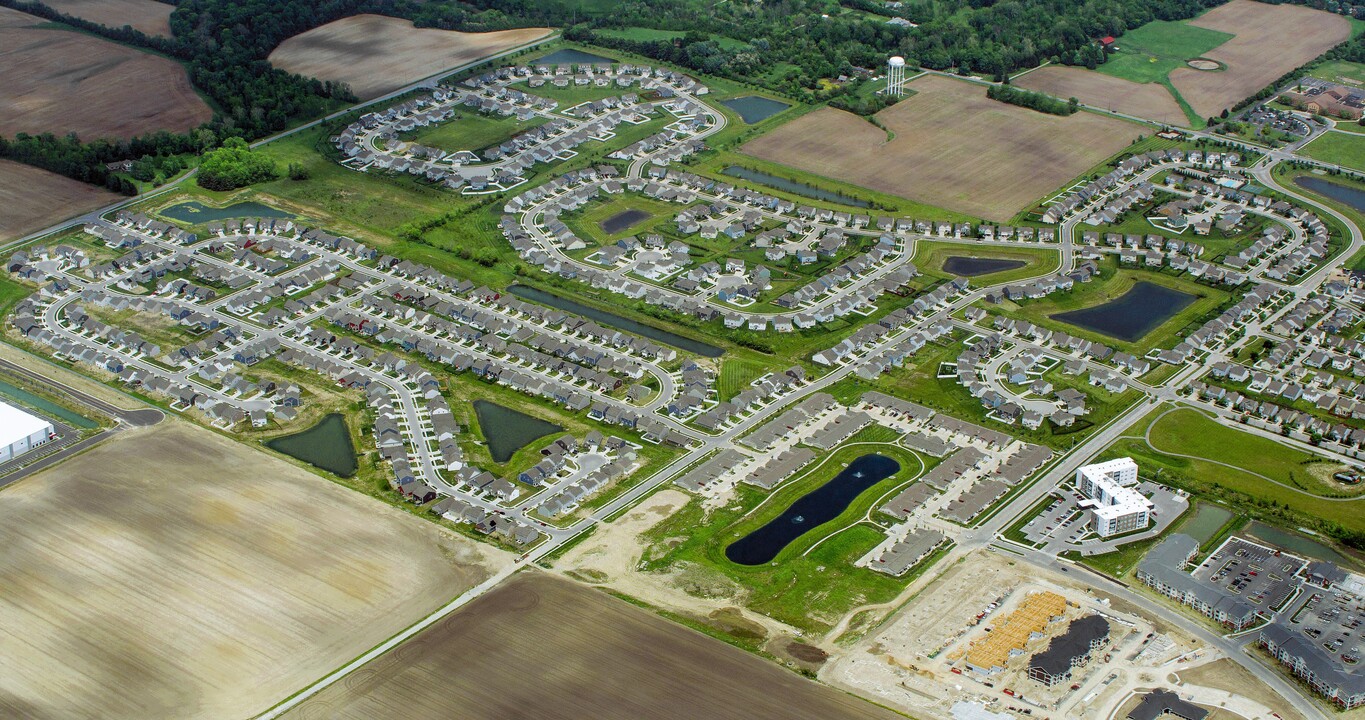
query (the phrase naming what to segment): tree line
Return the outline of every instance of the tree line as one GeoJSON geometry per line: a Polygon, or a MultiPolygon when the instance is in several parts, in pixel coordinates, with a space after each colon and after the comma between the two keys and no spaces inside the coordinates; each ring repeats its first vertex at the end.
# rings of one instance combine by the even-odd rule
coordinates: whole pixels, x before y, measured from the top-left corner
{"type": "Polygon", "coordinates": [[[1040,112],[1063,116],[1071,115],[1079,110],[1079,102],[1077,98],[1073,97],[1065,101],[1044,93],[1022,89],[1006,84],[989,86],[987,90],[987,96],[992,99],[1027,108],[1040,112]]]}

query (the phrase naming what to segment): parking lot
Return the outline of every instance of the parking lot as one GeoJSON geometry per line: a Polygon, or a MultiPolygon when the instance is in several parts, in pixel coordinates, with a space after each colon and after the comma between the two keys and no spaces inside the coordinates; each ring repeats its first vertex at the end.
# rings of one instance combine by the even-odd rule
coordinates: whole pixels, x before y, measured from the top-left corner
{"type": "Polygon", "coordinates": [[[1303,559],[1252,542],[1242,538],[1230,538],[1194,571],[1193,576],[1202,583],[1222,588],[1228,592],[1237,595],[1262,609],[1276,609],[1287,600],[1299,583],[1296,576],[1306,564],[1303,559]]]}

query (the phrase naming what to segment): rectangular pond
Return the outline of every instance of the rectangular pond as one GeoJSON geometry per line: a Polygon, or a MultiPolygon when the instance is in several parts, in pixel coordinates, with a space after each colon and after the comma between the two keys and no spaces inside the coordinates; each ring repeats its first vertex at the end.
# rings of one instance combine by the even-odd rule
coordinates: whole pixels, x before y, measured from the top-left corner
{"type": "Polygon", "coordinates": [[[333,413],[324,417],[318,424],[301,432],[272,439],[264,443],[267,447],[342,477],[352,477],[357,469],[357,459],[353,443],[344,416],[338,413],[333,413]]]}
{"type": "Polygon", "coordinates": [[[205,205],[197,201],[188,201],[157,211],[157,214],[178,221],[197,224],[235,218],[294,218],[294,215],[257,202],[242,202],[220,208],[205,205]]]}
{"type": "Polygon", "coordinates": [[[493,460],[499,464],[508,462],[517,451],[539,438],[554,433],[563,431],[564,427],[495,403],[483,400],[475,400],[473,404],[478,421],[493,460]]]}
{"type": "Polygon", "coordinates": [[[878,454],[860,456],[832,479],[798,499],[781,514],[766,524],[729,545],[725,551],[727,559],[741,565],[754,566],[769,563],[793,541],[807,532],[838,517],[863,492],[901,470],[898,461],[878,454]]]}
{"type": "Polygon", "coordinates": [[[721,170],[723,174],[772,187],[799,196],[862,208],[869,208],[871,204],[866,201],[828,190],[741,166],[729,166],[721,170]]]}
{"type": "Polygon", "coordinates": [[[531,65],[587,64],[616,63],[614,59],[571,48],[563,48],[548,54],[529,63],[531,65]]]}
{"type": "Polygon", "coordinates": [[[1024,267],[1027,263],[1021,260],[1001,258],[990,258],[959,256],[949,256],[943,264],[943,270],[952,274],[965,277],[974,277],[1024,267]]]}
{"type": "Polygon", "coordinates": [[[1209,541],[1232,517],[1232,512],[1224,508],[1206,503],[1198,503],[1196,508],[1195,515],[1181,525],[1179,532],[1190,536],[1202,544],[1209,541]]]}
{"type": "Polygon", "coordinates": [[[640,209],[628,209],[614,215],[600,222],[599,226],[602,231],[609,235],[624,231],[642,222],[650,217],[649,213],[640,209]]]}
{"type": "Polygon", "coordinates": [[[721,357],[724,353],[723,349],[613,314],[527,286],[514,285],[508,288],[508,292],[521,298],[587,317],[608,326],[643,336],[688,352],[707,357],[721,357]]]}
{"type": "Polygon", "coordinates": [[[721,104],[737,113],[745,124],[755,124],[775,115],[790,107],[790,104],[762,96],[752,95],[721,101],[721,104]]]}
{"type": "Polygon", "coordinates": [[[1122,296],[1092,307],[1054,314],[1050,318],[1127,342],[1137,341],[1193,303],[1197,296],[1150,282],[1139,281],[1122,296]]]}
{"type": "Polygon", "coordinates": [[[46,399],[14,385],[0,381],[0,398],[6,398],[20,405],[26,406],[48,416],[62,421],[74,427],[85,429],[92,429],[98,427],[97,423],[46,399]]]}

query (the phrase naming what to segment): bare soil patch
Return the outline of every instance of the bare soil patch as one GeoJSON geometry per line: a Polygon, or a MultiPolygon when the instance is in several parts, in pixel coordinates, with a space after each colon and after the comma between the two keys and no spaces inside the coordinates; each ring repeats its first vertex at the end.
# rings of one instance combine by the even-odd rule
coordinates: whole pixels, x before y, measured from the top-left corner
{"type": "Polygon", "coordinates": [[[113,28],[129,25],[145,34],[171,36],[169,18],[175,6],[153,0],[42,0],[44,4],[60,12],[113,28]]]}
{"type": "Polygon", "coordinates": [[[211,108],[194,92],[184,67],[170,60],[82,33],[56,28],[38,26],[40,18],[7,10],[0,17],[0,108],[0,135],[12,136],[18,132],[66,134],[72,131],[85,140],[111,136],[125,138],[161,129],[179,132],[196,127],[212,118],[211,108]]]}
{"type": "Polygon", "coordinates": [[[253,716],[424,616],[510,561],[506,554],[454,535],[227,438],[174,420],[149,429],[126,431],[93,450],[7,488],[0,496],[0,583],[5,595],[0,617],[0,717],[46,718],[241,718],[253,716]]]}
{"type": "Polygon", "coordinates": [[[8,160],[0,160],[0,227],[0,241],[8,241],[49,226],[68,218],[117,201],[121,196],[87,184],[41,169],[8,160]]]}
{"type": "Polygon", "coordinates": [[[1062,98],[1076,97],[1084,104],[1171,125],[1185,125],[1188,121],[1178,104],[1165,87],[1154,83],[1142,84],[1077,67],[1049,66],[1028,73],[1012,81],[1016,86],[1053,95],[1062,98]]]}
{"type": "Polygon", "coordinates": [[[1258,679],[1247,669],[1228,658],[1223,658],[1193,668],[1177,670],[1180,681],[1194,685],[1218,689],[1247,697],[1273,710],[1286,720],[1302,720],[1302,715],[1295,710],[1293,705],[1258,679]]]}
{"type": "Polygon", "coordinates": [[[533,571],[523,572],[345,680],[326,689],[291,712],[287,717],[307,719],[402,717],[411,720],[444,720],[457,717],[654,720],[733,719],[892,719],[900,716],[803,678],[721,642],[669,622],[608,595],[553,576],[533,571]]]}
{"type": "Polygon", "coordinates": [[[1234,34],[1234,38],[1206,53],[1205,58],[1226,65],[1224,72],[1212,73],[1185,67],[1177,68],[1168,76],[1175,87],[1200,116],[1210,117],[1256,93],[1287,72],[1298,67],[1349,38],[1351,25],[1346,18],[1330,13],[1294,5],[1272,5],[1251,0],[1233,0],[1191,21],[1192,25],[1234,34]]]}
{"type": "Polygon", "coordinates": [[[910,84],[917,93],[875,116],[896,136],[889,142],[885,131],[850,113],[823,107],[743,145],[743,153],[883,192],[993,220],[1004,221],[1129,144],[1142,130],[1141,126],[1087,112],[1061,118],[988,99],[984,87],[939,76],[925,76],[910,84]]]}
{"type": "Polygon", "coordinates": [[[411,21],[371,14],[363,14],[335,21],[288,39],[268,56],[272,64],[285,70],[321,79],[346,82],[361,100],[373,98],[439,72],[479,60],[545,36],[551,32],[548,28],[531,28],[482,33],[467,33],[414,27],[411,21]]]}

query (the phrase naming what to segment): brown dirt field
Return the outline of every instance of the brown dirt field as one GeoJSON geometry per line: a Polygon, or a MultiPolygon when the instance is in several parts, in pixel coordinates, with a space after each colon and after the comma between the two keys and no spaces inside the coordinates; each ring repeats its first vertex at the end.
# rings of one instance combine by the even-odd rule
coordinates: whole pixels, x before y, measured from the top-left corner
{"type": "Polygon", "coordinates": [[[150,35],[171,36],[169,18],[175,6],[152,0],[42,0],[44,4],[62,13],[114,28],[130,25],[135,29],[150,35]]]}
{"type": "Polygon", "coordinates": [[[984,87],[931,74],[909,84],[917,93],[876,116],[896,137],[888,143],[886,132],[848,112],[822,107],[745,144],[741,151],[761,158],[894,195],[997,221],[1004,221],[1129,144],[1144,129],[1132,123],[1087,112],[1062,118],[987,99],[984,87]]]}
{"type": "Polygon", "coordinates": [[[1075,97],[1085,104],[1166,124],[1184,126],[1188,121],[1178,104],[1165,87],[1155,83],[1141,84],[1077,67],[1049,66],[1028,73],[1012,81],[1014,85],[1064,98],[1075,97]]]}
{"type": "Polygon", "coordinates": [[[0,241],[8,241],[49,226],[65,219],[117,201],[123,196],[41,169],[7,160],[0,160],[0,209],[0,241]]]}
{"type": "Polygon", "coordinates": [[[1208,72],[1186,67],[1176,68],[1169,76],[1175,87],[1200,116],[1210,117],[1256,93],[1289,71],[1302,65],[1350,36],[1351,26],[1347,18],[1326,12],[1293,5],[1271,5],[1251,0],[1233,0],[1190,22],[1194,25],[1233,34],[1234,38],[1204,54],[1206,58],[1224,63],[1227,69],[1220,72],[1208,72]]]}
{"type": "Polygon", "coordinates": [[[372,14],[365,14],[338,20],[288,39],[271,53],[269,61],[281,69],[320,79],[345,81],[361,100],[371,99],[431,75],[484,58],[548,35],[551,31],[545,28],[532,28],[483,33],[467,33],[415,27],[410,21],[372,14]]]}
{"type": "Polygon", "coordinates": [[[5,489],[0,496],[0,586],[0,666],[0,717],[46,718],[250,718],[411,624],[510,561],[506,554],[447,532],[239,443],[173,419],[153,428],[125,431],[103,445],[5,489]]]}
{"type": "Polygon", "coordinates": [[[191,129],[209,120],[213,114],[207,104],[193,91],[184,67],[170,60],[81,33],[59,29],[25,26],[44,22],[38,18],[7,10],[0,18],[0,108],[0,135],[13,136],[16,132],[65,134],[73,131],[86,140],[109,136],[130,137],[160,129],[179,132],[191,129]]]}
{"type": "Polygon", "coordinates": [[[848,718],[889,719],[901,716],[803,678],[724,643],[668,621],[611,596],[547,574],[528,570],[444,619],[395,650],[292,710],[288,718],[444,720],[459,717],[632,720],[808,719],[833,720],[848,718]]]}
{"type": "Polygon", "coordinates": [[[1302,715],[1296,711],[1292,705],[1240,665],[1227,658],[1223,658],[1194,668],[1176,670],[1181,681],[1194,685],[1218,689],[1245,696],[1273,710],[1286,720],[1302,720],[1302,715]]]}

